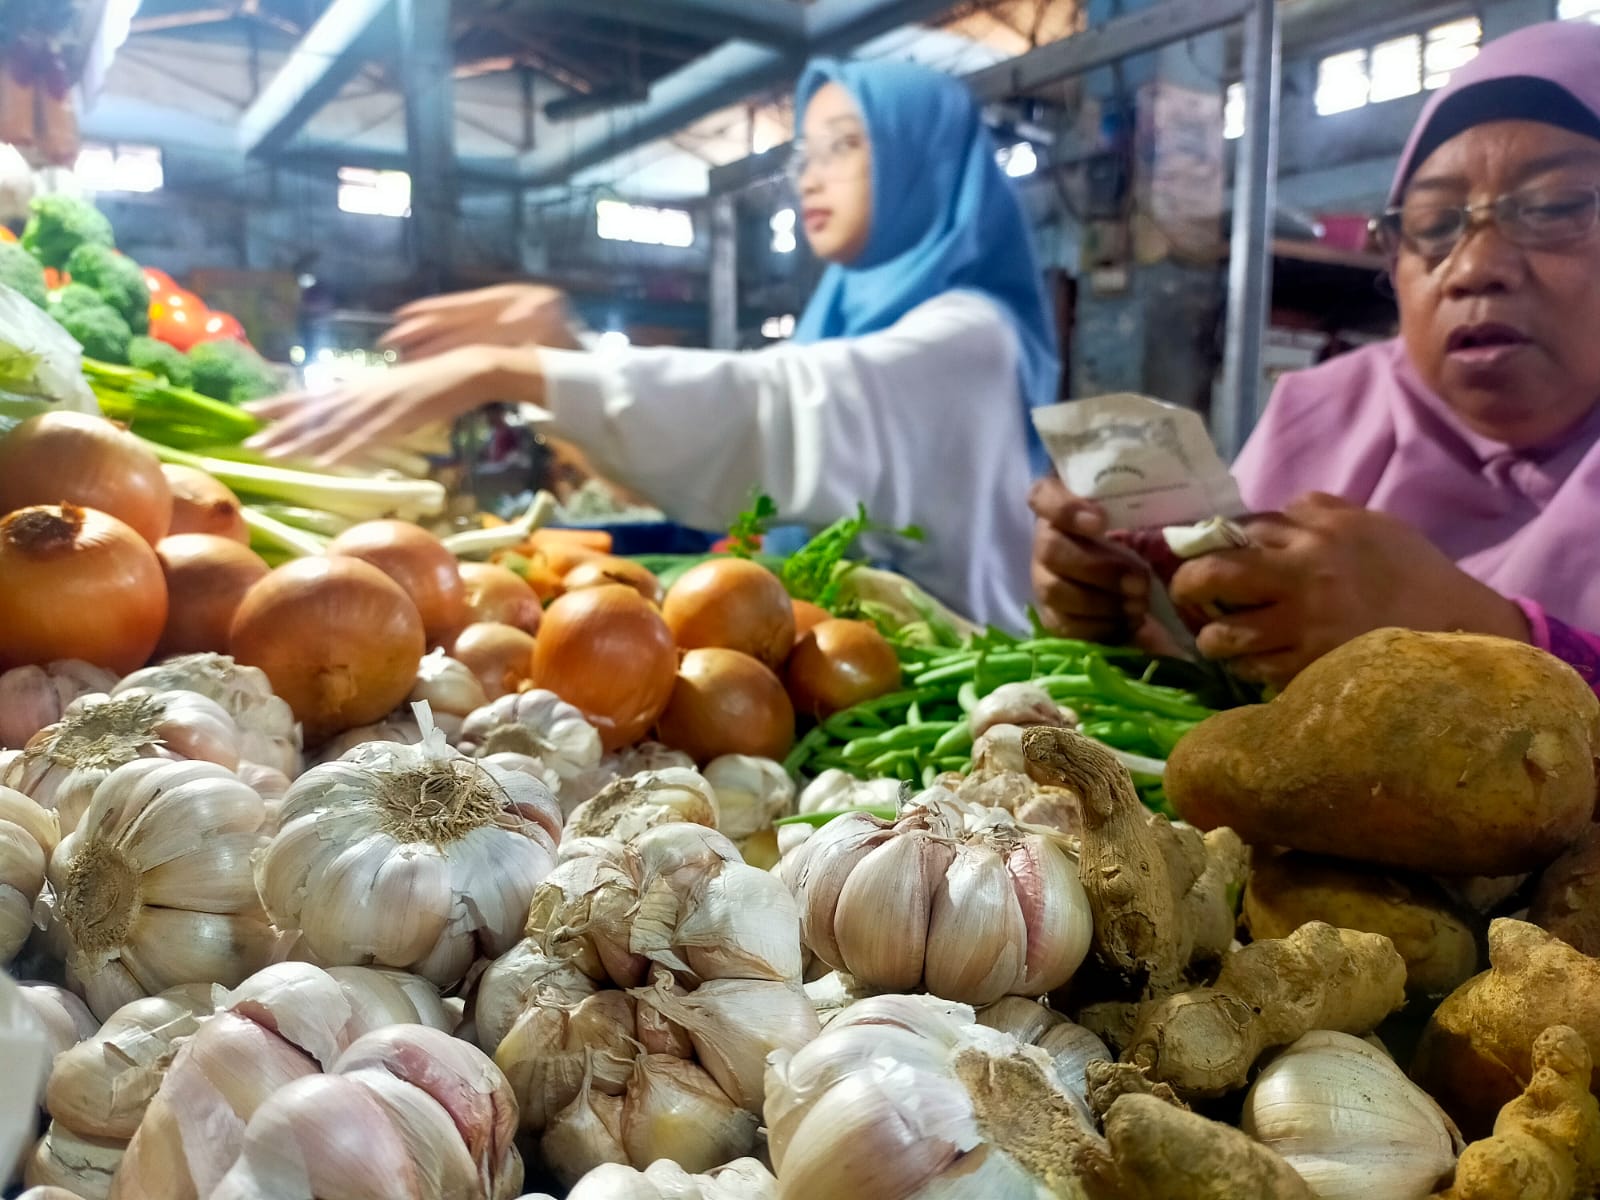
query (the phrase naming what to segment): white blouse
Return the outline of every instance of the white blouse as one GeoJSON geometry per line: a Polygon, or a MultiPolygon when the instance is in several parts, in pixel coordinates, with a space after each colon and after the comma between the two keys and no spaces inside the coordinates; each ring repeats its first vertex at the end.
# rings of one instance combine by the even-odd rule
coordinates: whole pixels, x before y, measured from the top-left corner
{"type": "Polygon", "coordinates": [[[1026,502],[1030,473],[1025,409],[1018,380],[1018,340],[1012,324],[994,302],[973,292],[951,292],[922,304],[886,330],[862,336],[739,353],[672,348],[632,348],[610,354],[552,350],[542,351],[550,432],[575,444],[600,472],[646,497],[676,521],[701,529],[725,529],[760,489],[775,499],[782,520],[818,528],[854,512],[859,501],[879,525],[920,525],[926,540],[875,539],[869,548],[962,615],[1020,630],[1025,624],[1032,522],[1026,502]]]}

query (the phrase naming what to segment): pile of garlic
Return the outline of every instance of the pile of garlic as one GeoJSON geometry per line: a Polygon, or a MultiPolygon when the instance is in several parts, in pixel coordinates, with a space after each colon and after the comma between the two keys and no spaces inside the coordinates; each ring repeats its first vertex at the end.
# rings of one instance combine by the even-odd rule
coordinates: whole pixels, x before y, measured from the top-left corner
{"type": "Polygon", "coordinates": [[[114,673],[82,661],[69,659],[52,662],[44,666],[24,665],[0,673],[0,749],[20,750],[40,730],[61,720],[70,704],[82,695],[109,692],[118,681],[114,673]]]}
{"type": "Polygon", "coordinates": [[[560,1181],[570,1184],[603,1162],[641,1166],[668,1157],[689,1171],[704,1171],[750,1151],[755,1142],[767,1054],[801,1047],[819,1032],[816,1017],[800,985],[799,918],[792,898],[776,878],[743,862],[729,839],[701,824],[674,822],[652,827],[629,843],[590,838],[564,844],[563,861],[534,895],[525,943],[490,967],[479,984],[474,1013],[479,1044],[493,1054],[516,1090],[525,1127],[540,1134],[543,1156],[560,1181]]]}
{"type": "MultiPolygon", "coordinates": [[[[691,1174],[669,1159],[658,1160],[641,1171],[621,1164],[604,1164],[591,1171],[567,1195],[566,1200],[777,1200],[776,1180],[760,1162],[751,1158],[740,1158],[701,1175],[691,1174]]],[[[547,1193],[527,1194],[518,1200],[556,1200],[547,1193]]]]}
{"type": "Polygon", "coordinates": [[[273,692],[265,672],[221,654],[199,653],[173,657],[131,674],[110,690],[116,696],[134,689],[196,692],[221,706],[233,720],[239,732],[239,757],[242,762],[271,769],[293,779],[301,769],[302,732],[287,702],[273,692]]]}
{"type": "Polygon", "coordinates": [[[924,990],[948,1000],[984,1005],[1007,995],[1041,996],[1066,984],[1087,955],[1093,931],[1091,907],[1064,839],[1021,827],[1003,811],[962,804],[951,792],[935,788],[910,801],[892,823],[858,811],[835,818],[784,856],[776,870],[798,899],[805,945],[823,962],[878,990],[901,992],[924,990]]]}

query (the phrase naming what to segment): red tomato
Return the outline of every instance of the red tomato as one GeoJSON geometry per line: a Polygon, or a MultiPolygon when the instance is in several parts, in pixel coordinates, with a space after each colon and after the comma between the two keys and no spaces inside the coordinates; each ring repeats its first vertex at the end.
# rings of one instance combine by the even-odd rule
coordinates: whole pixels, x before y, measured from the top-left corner
{"type": "Polygon", "coordinates": [[[153,267],[143,267],[142,271],[146,284],[152,295],[153,300],[163,294],[180,290],[174,280],[165,272],[153,267]]]}
{"type": "Polygon", "coordinates": [[[47,289],[51,291],[58,290],[70,282],[70,275],[57,269],[48,267],[43,269],[44,278],[47,289]]]}
{"type": "Polygon", "coordinates": [[[203,338],[205,318],[209,315],[204,309],[196,309],[164,303],[152,306],[151,319],[151,336],[169,344],[185,353],[203,338]]]}
{"type": "Polygon", "coordinates": [[[197,342],[206,342],[226,340],[249,341],[242,326],[231,314],[212,311],[207,313],[203,323],[201,335],[197,338],[197,342]]]}

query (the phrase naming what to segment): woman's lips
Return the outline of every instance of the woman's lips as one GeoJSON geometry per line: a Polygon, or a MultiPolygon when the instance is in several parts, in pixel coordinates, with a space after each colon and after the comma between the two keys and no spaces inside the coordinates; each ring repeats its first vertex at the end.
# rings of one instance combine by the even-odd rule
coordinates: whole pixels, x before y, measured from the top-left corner
{"type": "Polygon", "coordinates": [[[831,210],[823,208],[806,208],[803,213],[803,218],[806,229],[813,233],[820,231],[830,221],[832,214],[831,210]]]}
{"type": "Polygon", "coordinates": [[[1486,322],[1459,326],[1452,330],[1447,340],[1446,353],[1450,359],[1466,367],[1481,368],[1497,366],[1514,357],[1530,345],[1530,339],[1514,326],[1495,322],[1486,322]]]}

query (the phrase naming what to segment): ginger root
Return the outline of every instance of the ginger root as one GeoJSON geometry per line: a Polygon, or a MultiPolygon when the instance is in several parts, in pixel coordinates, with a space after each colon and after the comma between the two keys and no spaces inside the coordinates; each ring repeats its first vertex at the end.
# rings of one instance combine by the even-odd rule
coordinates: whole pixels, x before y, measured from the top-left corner
{"type": "Polygon", "coordinates": [[[1244,1086],[1254,1062],[1268,1049],[1288,1044],[1314,1028],[1364,1035],[1404,1003],[1405,963],[1387,937],[1309,922],[1284,938],[1251,943],[1226,958],[1214,984],[1140,1004],[1122,1057],[1187,1098],[1216,1097],[1244,1086]]]}
{"type": "Polygon", "coordinates": [[[1155,1082],[1141,1069],[1131,1064],[1096,1061],[1086,1065],[1085,1072],[1089,1105],[1097,1120],[1103,1121],[1112,1105],[1124,1095],[1149,1095],[1187,1111],[1188,1107],[1168,1084],[1155,1082]]]}
{"type": "Polygon", "coordinates": [[[1437,1195],[1444,1200],[1567,1200],[1592,1196],[1600,1179],[1600,1105],[1590,1091],[1591,1055],[1580,1033],[1568,1026],[1551,1026],[1538,1035],[1531,1052],[1533,1071],[1528,1087],[1500,1111],[1492,1137],[1469,1144],[1458,1161],[1453,1185],[1437,1195]]]}

